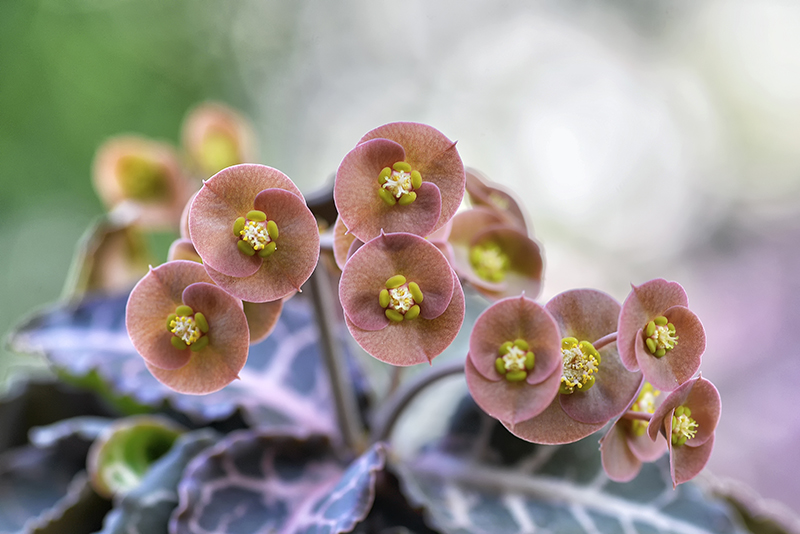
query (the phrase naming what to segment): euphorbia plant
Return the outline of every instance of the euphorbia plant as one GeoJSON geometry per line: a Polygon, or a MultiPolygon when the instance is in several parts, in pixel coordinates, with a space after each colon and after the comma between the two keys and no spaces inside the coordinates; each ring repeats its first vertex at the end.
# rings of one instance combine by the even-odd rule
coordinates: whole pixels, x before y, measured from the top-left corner
{"type": "MultiPolygon", "coordinates": [[[[683,484],[698,474],[708,460],[720,411],[719,394],[705,378],[694,377],[706,342],[701,323],[687,307],[685,291],[676,283],[658,279],[635,286],[623,304],[604,292],[587,288],[564,291],[545,303],[536,301],[542,286],[543,252],[515,195],[465,168],[454,142],[431,126],[408,122],[387,124],[368,132],[342,160],[330,196],[336,207],[327,211],[305,197],[290,178],[277,169],[246,161],[250,141],[240,119],[215,106],[202,106],[188,118],[183,134],[191,169],[211,174],[181,210],[170,209],[170,225],[181,230],[164,265],[152,267],[128,295],[124,321],[115,321],[103,307],[92,316],[92,301],[86,298],[74,313],[78,323],[89,315],[109,329],[126,324],[124,343],[105,353],[94,372],[145,406],[167,407],[187,427],[167,453],[139,431],[140,421],[109,425],[99,443],[124,444],[138,465],[119,465],[129,454],[118,454],[110,472],[132,473],[122,491],[97,490],[118,500],[107,524],[135,523],[141,533],[153,529],[138,522],[160,518],[159,529],[174,532],[388,532],[386,528],[419,532],[510,532],[565,528],[539,509],[557,509],[561,518],[608,516],[603,504],[621,499],[580,499],[612,481],[637,481],[659,471],[645,466],[669,452],[672,468],[667,485],[683,484]],[[394,430],[400,424],[406,433],[426,435],[430,427],[446,425],[445,438],[408,452],[394,430]],[[430,387],[440,378],[463,373],[467,396],[453,402],[430,387]],[[178,505],[157,507],[153,495],[178,495],[178,505]],[[212,420],[224,435],[190,430],[212,420]],[[600,446],[583,439],[606,427],[600,446]],[[432,393],[416,408],[412,397],[423,391],[432,393]]],[[[84,361],[64,355],[58,327],[45,338],[51,357],[74,372],[84,361]]],[[[635,501],[620,522],[647,523],[656,505],[639,508],[635,501]]],[[[658,516],[650,524],[678,531],[687,523],[658,516]]],[[[121,336],[88,336],[80,342],[119,343],[121,336]]],[[[108,473],[102,455],[94,453],[91,473],[108,473]]],[[[125,182],[131,191],[146,190],[154,180],[133,184],[125,182]]],[[[139,208],[136,224],[145,224],[146,210],[139,208]]]]}

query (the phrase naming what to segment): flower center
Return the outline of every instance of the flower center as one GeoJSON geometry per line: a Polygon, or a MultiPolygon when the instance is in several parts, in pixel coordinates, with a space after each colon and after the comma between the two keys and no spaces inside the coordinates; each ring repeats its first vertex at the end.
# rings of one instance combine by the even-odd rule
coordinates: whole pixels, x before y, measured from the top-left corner
{"type": "Polygon", "coordinates": [[[188,346],[194,353],[208,346],[209,339],[206,335],[210,329],[207,320],[203,314],[199,312],[195,313],[191,307],[185,305],[177,306],[175,313],[169,315],[166,322],[167,329],[172,335],[170,342],[177,350],[185,350],[188,346]]]}
{"type": "Polygon", "coordinates": [[[417,171],[412,169],[408,163],[404,162],[397,162],[391,168],[387,167],[383,168],[379,175],[378,179],[380,186],[378,190],[378,195],[387,205],[392,206],[396,204],[405,205],[412,203],[416,200],[417,194],[414,190],[420,188],[422,181],[421,174],[417,171]]]}
{"type": "MultiPolygon", "coordinates": [[[[656,400],[661,392],[653,387],[649,382],[645,382],[643,387],[631,409],[632,411],[641,412],[652,414],[655,412],[656,400]]],[[[648,422],[640,420],[632,420],[632,431],[635,436],[643,436],[647,430],[648,422]]]]}
{"type": "Polygon", "coordinates": [[[672,422],[672,430],[671,441],[674,446],[680,446],[685,444],[688,439],[694,438],[697,432],[698,424],[691,416],[691,410],[686,406],[681,405],[674,410],[672,422]]]}
{"type": "Polygon", "coordinates": [[[117,165],[119,183],[125,195],[130,198],[141,201],[156,200],[165,196],[168,192],[167,170],[161,165],[151,160],[132,155],[120,158],[117,165]]]}
{"type": "Polygon", "coordinates": [[[601,359],[599,353],[589,341],[579,341],[573,337],[562,338],[562,354],[563,362],[561,382],[559,392],[563,394],[572,394],[577,390],[586,391],[595,384],[595,375],[599,370],[601,359]]]}
{"type": "Polygon", "coordinates": [[[267,220],[266,214],[258,210],[252,210],[244,217],[240,217],[234,222],[233,231],[234,236],[238,238],[237,245],[238,249],[244,254],[248,256],[252,256],[256,254],[263,258],[270,256],[275,252],[277,245],[275,241],[279,235],[277,224],[271,220],[267,220]]]}
{"type": "Polygon", "coordinates": [[[534,353],[529,350],[529,345],[524,339],[518,339],[503,343],[498,350],[500,356],[495,361],[495,368],[498,373],[505,376],[506,379],[511,382],[518,382],[524,380],[527,376],[528,371],[533,369],[535,361],[534,353]]]}
{"type": "Polygon", "coordinates": [[[470,250],[470,262],[477,275],[484,280],[497,283],[503,281],[509,268],[509,259],[500,246],[490,241],[485,243],[473,246],[470,250]]]}
{"type": "Polygon", "coordinates": [[[671,350],[676,346],[678,338],[674,325],[664,316],[660,316],[646,324],[644,331],[645,343],[650,353],[659,358],[665,355],[667,351],[671,350]]]}
{"type": "Polygon", "coordinates": [[[381,290],[379,297],[379,302],[387,318],[395,322],[414,319],[419,316],[420,310],[420,305],[423,300],[423,295],[418,285],[414,282],[407,282],[406,278],[402,275],[395,275],[387,280],[385,284],[386,288],[381,290]]]}

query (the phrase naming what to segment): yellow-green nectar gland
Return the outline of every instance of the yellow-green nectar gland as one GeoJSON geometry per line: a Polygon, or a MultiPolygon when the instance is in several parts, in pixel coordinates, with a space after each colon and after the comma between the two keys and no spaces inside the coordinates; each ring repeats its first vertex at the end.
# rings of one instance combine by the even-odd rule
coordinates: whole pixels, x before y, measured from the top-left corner
{"type": "Polygon", "coordinates": [[[380,186],[378,190],[378,194],[383,201],[390,206],[394,206],[395,204],[406,205],[415,201],[417,196],[416,190],[422,185],[422,178],[419,172],[411,168],[410,164],[403,162],[397,162],[391,168],[387,167],[383,168],[379,175],[378,179],[380,186]]]}
{"type": "MultiPolygon", "coordinates": [[[[645,382],[643,387],[631,408],[632,411],[653,414],[655,411],[657,398],[662,392],[653,387],[649,382],[645,382]]],[[[632,420],[631,432],[636,436],[643,436],[647,430],[648,422],[640,420],[632,420]]]]}
{"type": "Polygon", "coordinates": [[[119,184],[125,196],[129,198],[141,201],[150,201],[164,198],[169,192],[167,169],[158,162],[137,156],[129,155],[119,159],[117,166],[117,173],[119,184]]]}
{"type": "Polygon", "coordinates": [[[601,359],[599,354],[589,341],[579,341],[573,337],[562,338],[562,354],[563,362],[561,382],[559,392],[563,394],[571,394],[577,391],[586,391],[595,384],[595,375],[599,370],[601,359]]]}
{"type": "Polygon", "coordinates": [[[518,339],[503,343],[498,350],[500,356],[495,361],[495,368],[498,373],[502,375],[510,382],[519,382],[525,380],[527,373],[534,368],[535,361],[535,357],[533,352],[529,350],[529,345],[524,339],[518,339]]]}
{"type": "Polygon", "coordinates": [[[671,442],[673,446],[682,446],[690,439],[694,438],[697,432],[698,424],[691,416],[691,410],[686,406],[683,405],[676,408],[673,413],[671,442]]]}
{"type": "Polygon", "coordinates": [[[503,282],[509,269],[510,262],[507,255],[500,246],[490,241],[473,246],[470,250],[470,262],[476,274],[484,280],[495,283],[503,282]]]}
{"type": "Polygon", "coordinates": [[[199,312],[195,313],[191,307],[184,305],[177,307],[175,313],[169,315],[167,319],[167,330],[173,335],[170,340],[173,347],[179,350],[184,350],[188,348],[194,352],[198,352],[207,346],[209,342],[207,334],[209,330],[209,325],[204,315],[199,312]]]}
{"type": "Polygon", "coordinates": [[[395,275],[387,280],[385,284],[385,289],[382,289],[379,294],[379,303],[384,310],[385,316],[391,321],[396,322],[400,322],[417,318],[421,311],[419,306],[423,301],[423,295],[418,285],[414,282],[407,282],[406,278],[402,275],[395,275]]]}
{"type": "Polygon", "coordinates": [[[244,217],[240,217],[234,222],[233,231],[234,236],[238,238],[237,247],[245,255],[252,256],[257,253],[260,257],[265,258],[272,255],[278,247],[275,241],[279,235],[277,224],[271,220],[267,220],[266,214],[258,210],[252,210],[244,217]]]}
{"type": "Polygon", "coordinates": [[[660,316],[647,323],[644,330],[645,344],[650,353],[659,358],[664,356],[666,352],[673,349],[677,344],[678,338],[674,325],[664,316],[660,316]]]}

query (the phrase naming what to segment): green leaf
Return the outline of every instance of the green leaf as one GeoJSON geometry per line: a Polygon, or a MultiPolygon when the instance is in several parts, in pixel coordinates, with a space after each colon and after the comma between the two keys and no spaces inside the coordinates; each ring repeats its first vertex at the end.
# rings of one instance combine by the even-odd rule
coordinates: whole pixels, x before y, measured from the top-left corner
{"type": "Polygon", "coordinates": [[[694,483],[683,484],[673,491],[666,456],[655,463],[645,465],[637,478],[627,484],[610,481],[602,469],[596,435],[570,445],[552,446],[530,444],[511,435],[503,426],[480,411],[470,398],[465,398],[450,421],[448,433],[437,442],[425,447],[414,457],[396,466],[410,501],[426,508],[430,525],[447,533],[482,534],[537,532],[574,533],[728,534],[745,531],[737,522],[736,515],[726,503],[709,495],[694,483]]]}
{"type": "Polygon", "coordinates": [[[216,442],[217,434],[207,428],[185,434],[178,438],[169,452],[153,463],[150,469],[142,479],[138,487],[126,494],[106,517],[102,529],[98,534],[167,534],[169,517],[178,504],[177,485],[187,464],[202,451],[216,442]]]}
{"type": "Polygon", "coordinates": [[[341,459],[326,437],[318,435],[305,436],[240,430],[202,454],[190,464],[179,487],[180,507],[171,520],[170,531],[176,534],[194,534],[260,532],[279,534],[333,534],[351,531],[369,512],[374,498],[376,473],[384,469],[385,453],[382,444],[375,445],[349,465],[341,459]]]}

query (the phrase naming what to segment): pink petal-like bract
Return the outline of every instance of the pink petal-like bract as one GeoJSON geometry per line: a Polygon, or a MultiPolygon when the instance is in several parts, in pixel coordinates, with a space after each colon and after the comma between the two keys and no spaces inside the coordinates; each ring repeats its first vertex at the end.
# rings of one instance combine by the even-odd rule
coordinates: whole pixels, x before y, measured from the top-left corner
{"type": "MultiPolygon", "coordinates": [[[[257,194],[253,202],[254,208],[267,214],[268,219],[275,222],[279,230],[279,236],[275,241],[277,248],[273,254],[263,259],[256,255],[248,259],[256,258],[260,265],[252,275],[238,277],[226,275],[204,261],[209,276],[221,287],[236,297],[249,302],[264,302],[278,300],[300,289],[310,276],[316,266],[319,255],[319,233],[316,219],[306,205],[302,197],[282,189],[267,189],[257,194]]],[[[244,257],[234,245],[231,255],[244,257]]]]}
{"type": "Polygon", "coordinates": [[[666,317],[676,328],[676,332],[680,332],[678,342],[675,347],[660,358],[653,356],[645,346],[644,334],[641,328],[637,333],[634,346],[636,358],[640,368],[649,382],[662,391],[672,391],[688,380],[698,371],[706,345],[706,340],[704,328],[698,317],[694,313],[684,306],[673,306],[663,311],[662,315],[666,317]]]}
{"type": "Polygon", "coordinates": [[[670,435],[666,430],[667,423],[671,424],[671,420],[674,409],[680,406],[688,406],[692,412],[691,416],[698,424],[697,432],[694,438],[689,439],[684,446],[697,447],[709,440],[715,431],[721,412],[721,399],[717,388],[708,380],[699,376],[688,381],[669,394],[653,414],[648,430],[651,440],[655,440],[656,434],[660,431],[666,436],[670,435]]]}
{"type": "Polygon", "coordinates": [[[499,347],[506,342],[521,339],[527,342],[535,357],[534,367],[525,379],[528,384],[535,384],[545,379],[558,370],[560,375],[561,361],[561,338],[557,325],[545,308],[525,296],[505,298],[493,304],[482,313],[475,322],[470,338],[469,356],[476,370],[487,380],[507,382],[504,377],[496,371],[495,362],[499,356],[499,347]]]}
{"type": "Polygon", "coordinates": [[[359,329],[372,331],[383,329],[389,323],[379,302],[379,295],[388,280],[396,275],[403,275],[408,283],[415,282],[423,292],[423,302],[419,304],[421,318],[431,320],[442,314],[450,303],[453,292],[453,272],[447,260],[435,246],[423,238],[409,233],[382,234],[382,235],[366,243],[353,254],[345,266],[339,283],[339,296],[346,316],[359,329]]]}
{"type": "MultiPolygon", "coordinates": [[[[269,189],[281,189],[292,193],[302,199],[302,194],[288,177],[276,169],[261,165],[243,164],[224,169],[205,182],[202,189],[196,195],[189,212],[189,229],[192,240],[198,253],[203,259],[204,264],[221,273],[233,277],[245,277],[254,274],[261,265],[261,258],[257,256],[247,256],[238,252],[237,246],[238,237],[234,236],[232,229],[237,218],[245,216],[249,211],[253,210],[256,197],[260,192],[269,189]]],[[[274,214],[267,214],[271,219],[274,214]]]]}
{"type": "MultiPolygon", "coordinates": [[[[574,419],[589,424],[604,423],[623,412],[636,394],[641,382],[641,372],[628,372],[621,363],[615,343],[610,343],[598,350],[601,356],[601,363],[595,377],[595,384],[586,391],[577,391],[569,395],[560,394],[560,403],[565,412],[574,419]]],[[[620,307],[617,301],[605,293],[589,289],[578,289],[564,292],[554,297],[545,306],[559,325],[562,337],[573,337],[580,341],[587,341],[592,344],[615,331],[620,307]]]]}
{"type": "Polygon", "coordinates": [[[684,290],[680,284],[662,279],[653,279],[639,286],[631,285],[632,289],[623,304],[620,312],[617,330],[618,334],[617,342],[623,364],[630,370],[636,370],[640,367],[636,360],[635,345],[637,337],[641,337],[641,331],[649,321],[662,314],[667,309],[673,306],[688,306],[688,299],[684,290]]]}
{"type": "Polygon", "coordinates": [[[183,207],[192,194],[196,186],[183,173],[178,156],[173,147],[168,144],[136,136],[122,136],[108,140],[98,148],[93,165],[93,182],[98,195],[110,211],[124,203],[135,209],[137,223],[145,227],[158,228],[177,228],[183,207]]]}
{"type": "Polygon", "coordinates": [[[535,417],[516,424],[504,423],[507,428],[514,434],[524,440],[541,444],[563,444],[575,442],[595,432],[603,427],[605,423],[588,424],[577,421],[571,418],[564,412],[559,403],[558,395],[542,413],[535,417]]]}
{"type": "Polygon", "coordinates": [[[525,212],[521,207],[522,203],[513,192],[500,185],[490,181],[478,171],[470,168],[466,168],[466,191],[473,206],[480,206],[492,211],[507,224],[514,226],[526,233],[528,228],[525,212]]]}
{"type": "Polygon", "coordinates": [[[401,145],[405,151],[405,161],[421,173],[423,181],[436,185],[441,195],[441,212],[433,230],[441,228],[453,217],[461,203],[465,192],[466,177],[462,161],[456,148],[456,143],[451,141],[439,131],[429,125],[407,122],[397,122],[381,126],[365,134],[359,142],[361,144],[373,139],[389,139],[401,145]]]}
{"type": "Polygon", "coordinates": [[[558,392],[560,381],[560,372],[557,368],[548,376],[533,385],[524,380],[519,382],[510,382],[504,379],[496,381],[486,379],[481,373],[477,371],[469,356],[465,364],[465,372],[468,387],[474,400],[486,413],[495,418],[510,424],[514,424],[535,417],[548,407],[558,392]]]}
{"type": "Polygon", "coordinates": [[[428,181],[423,181],[421,187],[414,190],[417,197],[415,201],[407,205],[387,205],[378,194],[381,188],[378,178],[382,168],[391,167],[398,161],[404,161],[406,154],[401,145],[386,139],[375,139],[359,145],[346,155],[338,168],[334,189],[334,198],[340,217],[350,232],[363,241],[368,241],[379,235],[381,231],[389,233],[396,232],[406,232],[422,236],[426,236],[435,230],[440,216],[442,199],[439,187],[428,181]]]}
{"type": "Polygon", "coordinates": [[[421,316],[413,320],[405,320],[399,323],[393,323],[380,330],[370,331],[358,328],[346,315],[345,318],[348,329],[355,340],[365,351],[377,359],[398,366],[407,366],[423,363],[429,363],[452,343],[458,333],[463,322],[465,309],[464,293],[454,272],[450,271],[453,287],[451,300],[445,311],[433,319],[426,319],[421,316]]]}
{"type": "Polygon", "coordinates": [[[241,302],[210,282],[202,266],[193,262],[180,260],[167,263],[153,270],[140,281],[131,293],[126,310],[126,322],[131,341],[143,357],[148,368],[157,379],[169,387],[181,393],[204,394],[219,390],[237,377],[247,358],[249,342],[249,332],[241,302]],[[182,304],[204,315],[209,326],[208,345],[196,352],[175,349],[170,342],[173,336],[166,328],[167,318],[182,304]]]}
{"type": "Polygon", "coordinates": [[[632,480],[641,470],[642,462],[632,451],[628,445],[627,440],[627,432],[625,428],[615,423],[600,441],[601,460],[604,470],[610,479],[619,482],[626,482],[632,480]]]}
{"type": "Polygon", "coordinates": [[[194,168],[205,177],[210,176],[226,167],[255,161],[255,139],[252,126],[238,113],[224,104],[213,102],[204,102],[188,112],[182,127],[182,143],[194,168]]]}

